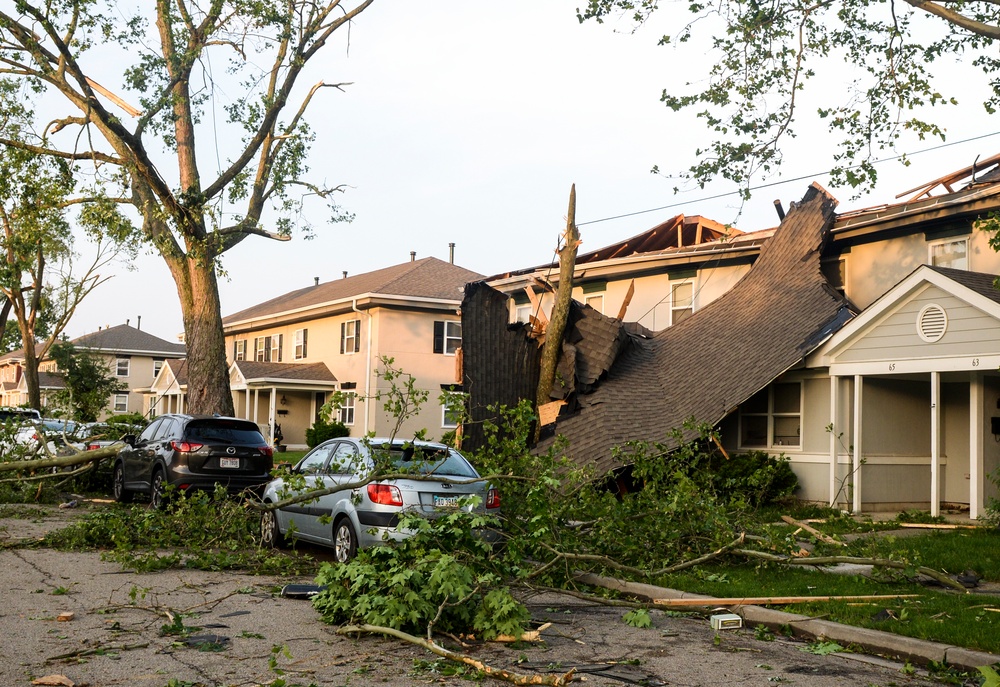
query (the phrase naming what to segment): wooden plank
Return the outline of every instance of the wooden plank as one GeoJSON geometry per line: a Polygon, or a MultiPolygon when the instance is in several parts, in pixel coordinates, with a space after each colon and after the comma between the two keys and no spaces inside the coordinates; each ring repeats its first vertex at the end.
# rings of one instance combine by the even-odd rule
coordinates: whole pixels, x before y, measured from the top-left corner
{"type": "Polygon", "coordinates": [[[931,523],[898,523],[898,527],[903,528],[926,529],[954,530],[959,529],[981,529],[981,525],[963,524],[931,523]]]}
{"type": "Polygon", "coordinates": [[[787,523],[799,527],[808,532],[823,542],[842,546],[846,546],[846,543],[834,539],[814,528],[787,515],[782,515],[781,519],[787,523]]]}
{"type": "Polygon", "coordinates": [[[673,607],[702,607],[725,606],[764,605],[777,605],[845,600],[850,601],[888,599],[913,598],[921,596],[917,594],[891,594],[887,595],[855,595],[833,596],[799,596],[779,597],[709,598],[654,599],[653,603],[658,606],[673,607]]]}
{"type": "Polygon", "coordinates": [[[632,279],[617,316],[617,319],[621,321],[624,319],[627,309],[634,295],[634,288],[635,280],[632,279]]]}

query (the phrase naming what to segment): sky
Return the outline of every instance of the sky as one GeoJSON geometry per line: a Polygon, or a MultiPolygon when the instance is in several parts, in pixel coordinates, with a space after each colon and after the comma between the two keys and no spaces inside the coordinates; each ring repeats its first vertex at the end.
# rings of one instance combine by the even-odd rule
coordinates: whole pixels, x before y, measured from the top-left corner
{"type": "MultiPolygon", "coordinates": [[[[787,148],[781,176],[760,180],[766,184],[743,208],[733,186],[721,183],[674,193],[675,181],[650,173],[654,164],[664,171],[680,171],[694,163],[694,150],[711,139],[693,116],[670,112],[658,102],[662,90],[708,68],[703,58],[655,45],[674,20],[666,13],[633,33],[630,22],[578,23],[575,10],[582,0],[511,0],[507,2],[378,0],[311,65],[310,79],[345,84],[342,91],[324,89],[308,113],[318,137],[311,157],[312,179],[346,186],[339,203],[354,216],[353,222],[322,225],[322,207],[314,207],[315,238],[276,242],[252,236],[224,256],[220,289],[224,316],[299,288],[393,265],[430,255],[447,261],[452,241],[456,264],[487,275],[549,262],[565,223],[570,186],[577,186],[576,218],[586,252],[640,233],[680,213],[704,216],[751,232],[777,224],[773,200],[797,201],[813,179],[824,186],[833,151],[805,126],[787,148]]],[[[66,333],[72,338],[126,322],[173,342],[183,329],[174,283],[158,255],[143,255],[131,265],[116,264],[101,274],[112,277],[81,304],[66,333]]],[[[941,142],[914,142],[903,149],[912,156],[909,168],[890,161],[879,166],[881,182],[871,195],[852,201],[853,190],[827,187],[841,201],[839,211],[893,202],[895,194],[999,152],[1000,137],[959,142],[995,133],[995,126],[973,106],[945,115],[949,146],[929,151],[941,142]]]]}

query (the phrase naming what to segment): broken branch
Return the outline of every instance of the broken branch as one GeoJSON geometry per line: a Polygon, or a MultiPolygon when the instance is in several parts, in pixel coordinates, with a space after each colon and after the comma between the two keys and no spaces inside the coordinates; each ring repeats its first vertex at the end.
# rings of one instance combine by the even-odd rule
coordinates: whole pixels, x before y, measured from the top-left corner
{"type": "Polygon", "coordinates": [[[825,543],[842,546],[848,545],[844,542],[836,540],[805,523],[794,519],[787,515],[782,515],[781,518],[784,522],[794,525],[808,532],[821,541],[825,543]]]}
{"type": "Polygon", "coordinates": [[[562,687],[572,680],[575,668],[562,675],[527,675],[490,666],[470,656],[451,651],[431,641],[388,627],[362,624],[342,626],[337,630],[337,634],[345,635],[365,633],[380,634],[397,638],[422,647],[435,654],[455,662],[470,666],[488,676],[517,685],[549,685],[555,687],[562,687]]]}

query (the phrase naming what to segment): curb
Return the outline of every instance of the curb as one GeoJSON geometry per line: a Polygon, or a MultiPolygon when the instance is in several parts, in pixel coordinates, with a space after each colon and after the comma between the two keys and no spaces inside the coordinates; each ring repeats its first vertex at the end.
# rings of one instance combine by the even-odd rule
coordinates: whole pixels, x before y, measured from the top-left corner
{"type": "MultiPolygon", "coordinates": [[[[886,655],[923,664],[932,662],[945,663],[951,667],[971,671],[1000,662],[999,655],[899,635],[883,631],[856,627],[758,606],[731,606],[732,611],[741,615],[748,626],[762,624],[772,629],[790,626],[797,636],[834,641],[845,644],[857,644],[874,654],[886,655]]],[[[650,599],[706,599],[711,597],[640,583],[629,582],[590,573],[578,573],[573,578],[580,582],[650,599]]]]}

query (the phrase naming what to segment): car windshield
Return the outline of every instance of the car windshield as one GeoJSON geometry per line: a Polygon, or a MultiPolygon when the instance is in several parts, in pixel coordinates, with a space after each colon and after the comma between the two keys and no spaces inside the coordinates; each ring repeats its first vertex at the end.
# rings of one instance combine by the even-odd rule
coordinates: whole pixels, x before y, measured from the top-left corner
{"type": "Polygon", "coordinates": [[[247,445],[261,445],[265,443],[260,431],[252,424],[241,421],[229,421],[212,419],[204,422],[190,422],[185,431],[185,438],[190,441],[198,441],[208,443],[221,443],[247,445]]]}
{"type": "Polygon", "coordinates": [[[72,434],[76,432],[77,426],[75,422],[66,420],[51,419],[47,419],[35,423],[40,426],[42,430],[48,433],[59,433],[72,434]]]}
{"type": "Polygon", "coordinates": [[[387,450],[393,466],[402,470],[411,470],[426,474],[460,477],[478,477],[477,473],[462,455],[453,450],[434,447],[408,446],[393,445],[387,448],[374,450],[387,450]]]}

